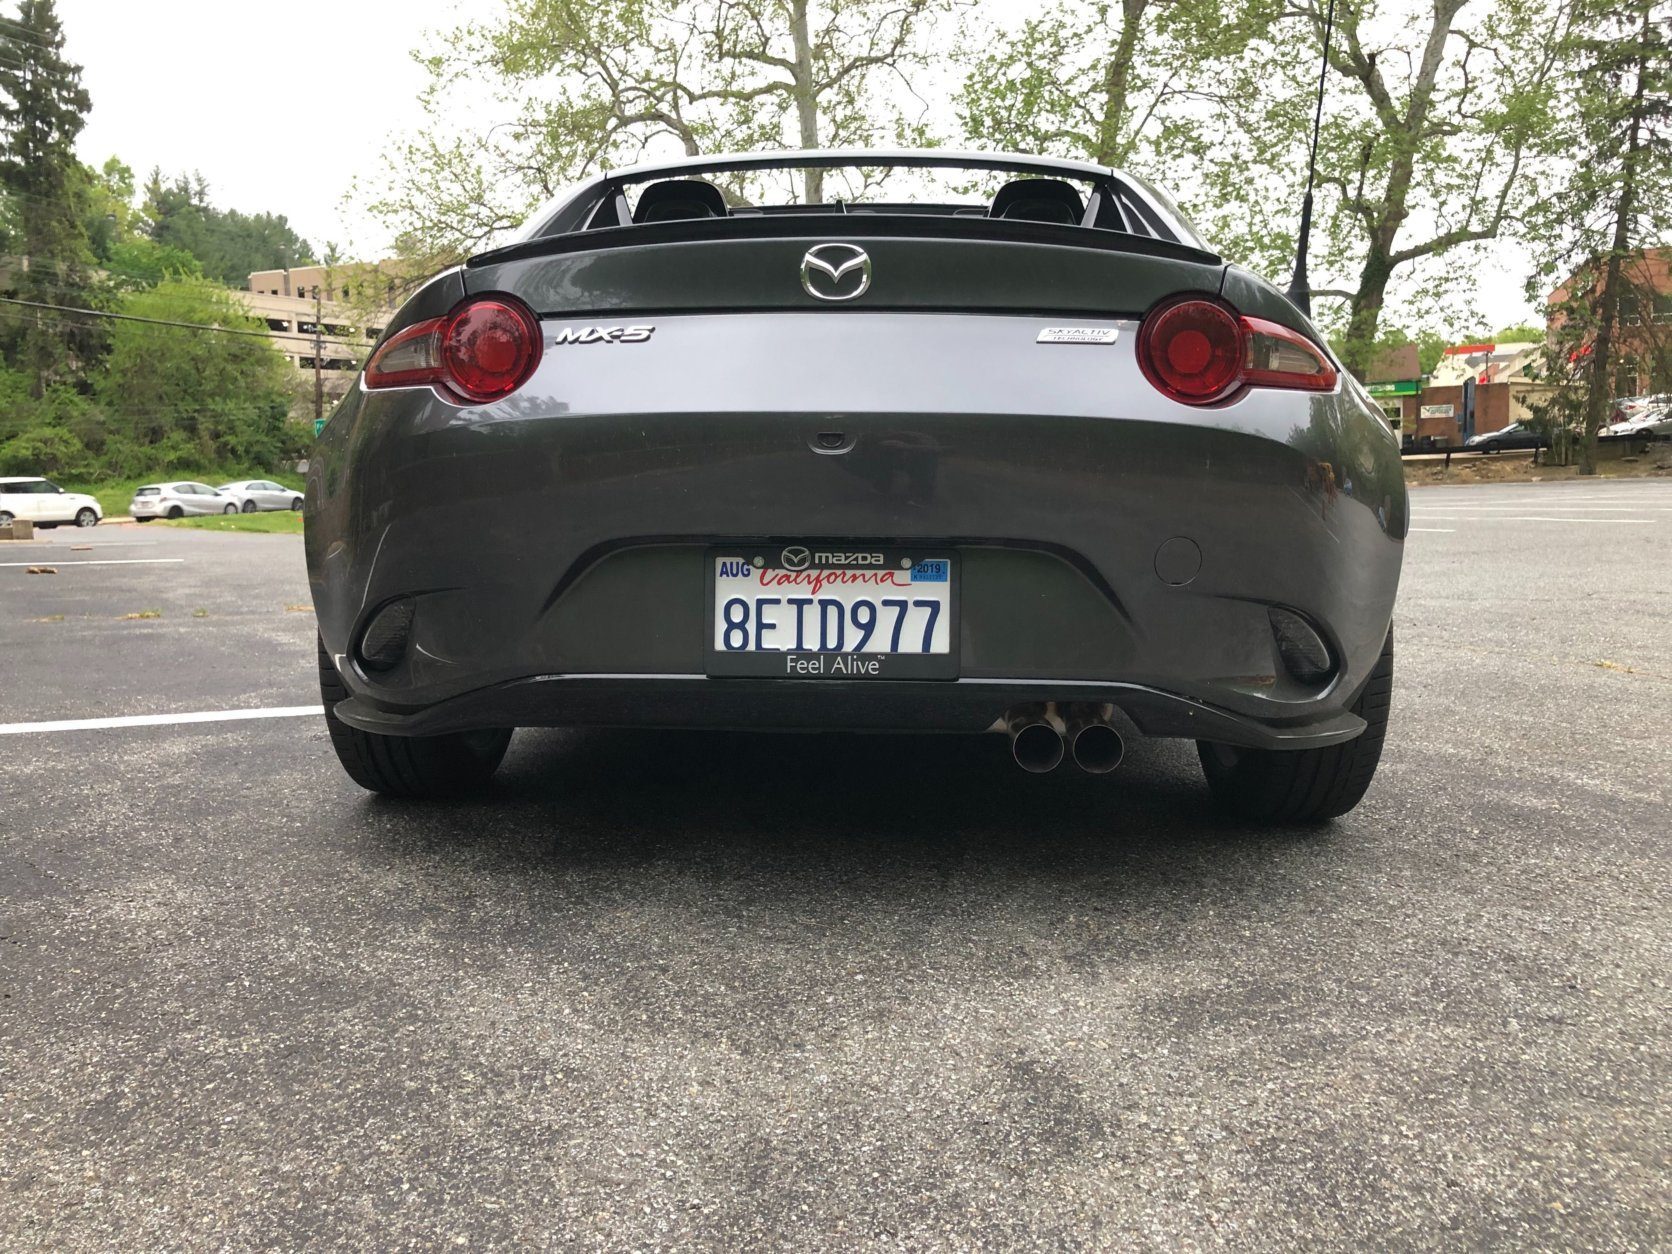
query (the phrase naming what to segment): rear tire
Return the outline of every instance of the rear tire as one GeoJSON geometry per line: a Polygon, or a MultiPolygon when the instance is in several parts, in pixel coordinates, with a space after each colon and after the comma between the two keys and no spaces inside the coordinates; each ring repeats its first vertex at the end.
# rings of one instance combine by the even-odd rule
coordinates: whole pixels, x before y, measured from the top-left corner
{"type": "Polygon", "coordinates": [[[1391,628],[1380,657],[1350,709],[1366,721],[1365,731],[1351,741],[1329,747],[1292,751],[1254,750],[1198,741],[1199,756],[1212,794],[1219,805],[1241,819],[1258,822],[1304,824],[1321,822],[1343,815],[1355,807],[1366,793],[1379,763],[1390,710],[1393,670],[1393,645],[1391,628]]]}
{"type": "Polygon", "coordinates": [[[5,526],[9,525],[15,520],[15,516],[10,511],[0,510],[0,526],[5,526]]]}
{"type": "Polygon", "coordinates": [[[256,512],[256,503],[252,500],[246,500],[241,507],[241,512],[246,514],[256,512]]]}
{"type": "Polygon", "coordinates": [[[417,799],[455,796],[478,790],[487,785],[506,753],[514,729],[498,729],[424,737],[392,736],[363,732],[337,719],[334,707],[350,695],[321,641],[318,647],[318,674],[328,733],[339,760],[347,774],[364,789],[391,797],[417,799]]]}
{"type": "Polygon", "coordinates": [[[168,510],[166,515],[168,519],[178,519],[184,516],[184,510],[179,506],[173,506],[168,510]]]}

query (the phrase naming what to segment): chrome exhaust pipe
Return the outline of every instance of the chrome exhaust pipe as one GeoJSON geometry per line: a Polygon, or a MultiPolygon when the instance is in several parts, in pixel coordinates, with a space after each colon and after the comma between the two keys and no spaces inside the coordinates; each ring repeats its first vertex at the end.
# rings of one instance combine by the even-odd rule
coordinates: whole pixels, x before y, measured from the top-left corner
{"type": "Polygon", "coordinates": [[[1037,774],[1049,773],[1061,763],[1066,752],[1062,734],[1048,718],[1042,707],[1014,712],[1006,721],[1014,760],[1026,771],[1037,774]]]}
{"type": "Polygon", "coordinates": [[[1095,775],[1107,774],[1116,769],[1124,759],[1124,739],[1109,720],[1109,707],[1070,710],[1066,720],[1066,738],[1075,764],[1084,772],[1095,775]]]}

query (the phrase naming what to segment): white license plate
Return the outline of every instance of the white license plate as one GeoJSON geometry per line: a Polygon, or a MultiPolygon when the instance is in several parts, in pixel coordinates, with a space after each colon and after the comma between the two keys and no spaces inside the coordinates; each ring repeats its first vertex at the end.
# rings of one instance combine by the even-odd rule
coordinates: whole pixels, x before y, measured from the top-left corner
{"type": "Polygon", "coordinates": [[[708,673],[796,678],[948,678],[957,676],[957,560],[950,549],[873,548],[862,543],[838,542],[716,549],[710,552],[711,608],[708,673]]]}

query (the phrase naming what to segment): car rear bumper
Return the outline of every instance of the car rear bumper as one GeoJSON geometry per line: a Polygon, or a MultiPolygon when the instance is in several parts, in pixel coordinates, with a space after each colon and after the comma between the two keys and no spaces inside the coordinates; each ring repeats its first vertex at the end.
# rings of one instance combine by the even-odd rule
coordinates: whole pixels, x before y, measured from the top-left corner
{"type": "Polygon", "coordinates": [[[1154,688],[1116,682],[1014,681],[852,681],[713,678],[705,675],[544,675],[493,685],[411,712],[388,710],[358,696],[336,706],[336,715],[351,726],[383,735],[422,736],[503,726],[607,726],[805,731],[824,730],[973,733],[1000,730],[1011,710],[1070,702],[1111,707],[1141,735],[1200,739],[1255,748],[1296,749],[1326,746],[1353,739],[1365,728],[1362,718],[1342,710],[1291,723],[1262,722],[1154,688]]]}
{"type": "Polygon", "coordinates": [[[1387,430],[1347,396],[1252,398],[1217,411],[1139,418],[994,413],[545,413],[486,417],[411,393],[353,393],[314,448],[306,506],[307,552],[320,632],[352,695],[338,713],[359,728],[409,736],[503,725],[551,725],[984,730],[1017,705],[1066,700],[1112,703],[1145,733],[1268,747],[1332,744],[1362,729],[1347,707],[1379,657],[1393,609],[1407,521],[1402,469],[1387,430]],[[744,542],[779,545],[823,540],[957,550],[960,588],[958,679],[930,681],[718,678],[707,675],[709,546],[744,542]],[[1286,674],[1273,638],[1272,607],[1299,612],[1326,641],[1337,665],[1329,681],[1310,686],[1286,674]],[[376,674],[355,663],[354,649],[373,614],[397,596],[416,604],[410,645],[398,666],[376,674]],[[822,456],[816,436],[836,427],[849,451],[822,456]]]}

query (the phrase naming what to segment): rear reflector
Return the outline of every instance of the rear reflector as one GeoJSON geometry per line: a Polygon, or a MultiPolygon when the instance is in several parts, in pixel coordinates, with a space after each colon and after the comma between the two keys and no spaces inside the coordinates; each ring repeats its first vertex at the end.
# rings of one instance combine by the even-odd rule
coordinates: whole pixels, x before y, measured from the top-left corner
{"type": "Polygon", "coordinates": [[[404,655],[408,644],[415,613],[415,602],[410,598],[402,597],[389,602],[376,612],[362,634],[357,652],[360,663],[366,669],[374,671],[388,670],[397,665],[404,655]]]}
{"type": "Polygon", "coordinates": [[[455,402],[481,404],[508,396],[529,379],[540,359],[542,343],[538,319],[516,298],[498,295],[472,298],[445,317],[421,321],[396,333],[375,353],[365,369],[364,384],[368,389],[431,386],[455,402]]]}
{"type": "Polygon", "coordinates": [[[1338,375],[1324,353],[1302,334],[1269,320],[1243,315],[1216,300],[1188,296],[1165,303],[1148,313],[1140,329],[1136,349],[1141,369],[1157,389],[1182,404],[1201,405],[1224,401],[1248,387],[1328,391],[1334,388],[1338,375]]]}
{"type": "Polygon", "coordinates": [[[1270,624],[1283,666],[1295,678],[1305,684],[1320,685],[1334,674],[1335,664],[1327,644],[1307,620],[1296,612],[1272,606],[1268,611],[1270,624]]]}

